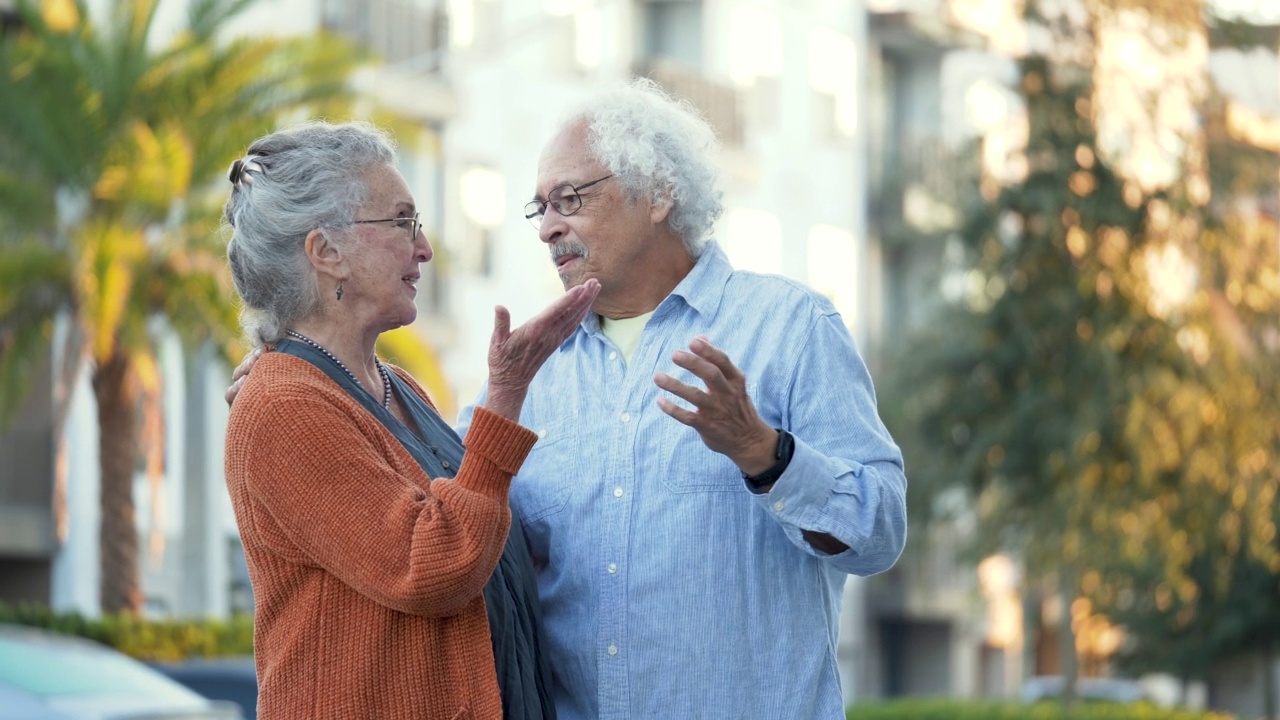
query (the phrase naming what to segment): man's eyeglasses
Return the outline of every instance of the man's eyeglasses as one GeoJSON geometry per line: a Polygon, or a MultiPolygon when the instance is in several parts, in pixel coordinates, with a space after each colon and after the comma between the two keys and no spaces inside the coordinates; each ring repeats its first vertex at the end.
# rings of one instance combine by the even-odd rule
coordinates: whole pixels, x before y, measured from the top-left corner
{"type": "Polygon", "coordinates": [[[415,213],[413,217],[401,217],[382,219],[351,221],[355,224],[360,224],[390,222],[394,223],[396,227],[408,230],[411,241],[416,241],[418,233],[423,225],[419,219],[420,213],[415,213]]]}
{"type": "Polygon", "coordinates": [[[547,200],[532,200],[524,206],[525,216],[536,229],[540,227],[548,205],[554,208],[556,212],[565,217],[573,215],[581,209],[583,203],[580,192],[613,176],[611,174],[576,187],[568,183],[556,187],[549,192],[547,200]]]}

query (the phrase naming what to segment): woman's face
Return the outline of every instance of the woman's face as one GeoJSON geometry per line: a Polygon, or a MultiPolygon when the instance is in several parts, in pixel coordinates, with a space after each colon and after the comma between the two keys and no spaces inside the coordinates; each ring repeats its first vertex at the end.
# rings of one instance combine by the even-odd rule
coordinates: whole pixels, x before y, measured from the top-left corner
{"type": "Polygon", "coordinates": [[[371,328],[380,332],[412,323],[416,316],[416,285],[421,276],[419,266],[432,258],[432,249],[420,227],[411,221],[417,212],[414,201],[401,174],[391,164],[370,168],[366,176],[370,199],[356,214],[349,260],[351,269],[350,279],[344,283],[343,303],[352,302],[357,315],[371,328]]]}

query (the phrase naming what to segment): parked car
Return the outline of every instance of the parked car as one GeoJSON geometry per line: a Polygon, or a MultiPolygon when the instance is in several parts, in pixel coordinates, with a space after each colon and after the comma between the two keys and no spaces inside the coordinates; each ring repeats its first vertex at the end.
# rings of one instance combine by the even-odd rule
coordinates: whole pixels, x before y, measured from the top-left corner
{"type": "Polygon", "coordinates": [[[141,663],[113,649],[92,641],[28,627],[0,625],[0,720],[219,720],[242,720],[242,715],[234,704],[209,700],[141,663]]]}
{"type": "Polygon", "coordinates": [[[252,657],[234,657],[230,658],[192,659],[174,663],[155,663],[151,667],[208,699],[228,701],[236,704],[246,719],[255,720],[258,691],[255,665],[252,657]]]}
{"type": "MultiPolygon", "coordinates": [[[[1151,701],[1151,697],[1139,682],[1131,679],[1115,678],[1092,678],[1078,678],[1076,688],[1076,697],[1087,702],[1107,702],[1125,704],[1151,701]]],[[[1062,698],[1066,680],[1061,676],[1037,676],[1027,680],[1021,690],[1020,697],[1023,702],[1033,703],[1045,700],[1062,698]]]]}

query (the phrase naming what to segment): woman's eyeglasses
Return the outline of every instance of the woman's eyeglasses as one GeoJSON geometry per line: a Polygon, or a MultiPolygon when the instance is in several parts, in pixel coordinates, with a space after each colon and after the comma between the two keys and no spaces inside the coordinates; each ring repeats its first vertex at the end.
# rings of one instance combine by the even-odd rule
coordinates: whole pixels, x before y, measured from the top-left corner
{"type": "Polygon", "coordinates": [[[416,240],[418,233],[423,225],[419,219],[420,213],[415,213],[413,217],[401,217],[382,219],[351,221],[355,224],[377,223],[390,222],[395,223],[396,227],[408,230],[411,241],[416,240]]]}

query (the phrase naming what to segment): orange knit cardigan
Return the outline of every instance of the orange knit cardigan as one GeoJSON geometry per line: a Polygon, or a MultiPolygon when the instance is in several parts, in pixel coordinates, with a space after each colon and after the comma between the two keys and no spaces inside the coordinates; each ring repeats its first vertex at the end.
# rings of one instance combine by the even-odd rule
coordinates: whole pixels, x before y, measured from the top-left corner
{"type": "MultiPolygon", "coordinates": [[[[537,438],[530,430],[480,408],[465,440],[467,451],[456,479],[430,479],[391,433],[346,392],[306,360],[270,352],[259,359],[233,404],[226,438],[225,473],[255,593],[255,655],[260,687],[258,717],[264,720],[341,718],[402,719],[502,718],[502,711],[482,591],[499,559],[511,521],[507,497],[509,485],[537,438]]],[[[395,369],[425,400],[426,394],[405,372],[395,369]]]]}

